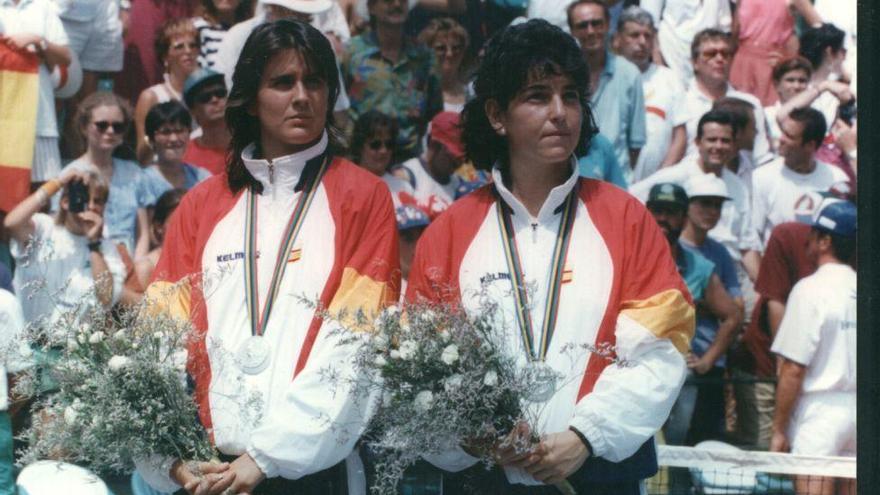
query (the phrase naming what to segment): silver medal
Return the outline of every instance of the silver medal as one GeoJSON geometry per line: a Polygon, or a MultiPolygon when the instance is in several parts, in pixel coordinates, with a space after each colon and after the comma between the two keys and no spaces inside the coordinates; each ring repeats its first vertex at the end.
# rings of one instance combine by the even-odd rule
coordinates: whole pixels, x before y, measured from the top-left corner
{"type": "Polygon", "coordinates": [[[559,375],[549,366],[541,362],[534,362],[528,368],[529,379],[534,385],[532,392],[528,399],[533,402],[545,402],[551,399],[557,390],[557,383],[559,375]]]}
{"type": "Polygon", "coordinates": [[[243,372],[253,375],[258,374],[265,370],[268,366],[270,361],[270,346],[262,336],[255,335],[248,338],[240,347],[236,355],[237,361],[239,366],[243,372]]]}

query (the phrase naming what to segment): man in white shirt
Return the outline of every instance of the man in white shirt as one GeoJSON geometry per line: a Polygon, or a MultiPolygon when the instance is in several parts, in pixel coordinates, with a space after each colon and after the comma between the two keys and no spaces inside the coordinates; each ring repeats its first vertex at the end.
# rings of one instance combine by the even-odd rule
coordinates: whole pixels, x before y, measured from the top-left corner
{"type": "MultiPolygon", "coordinates": [[[[217,61],[213,69],[224,74],[227,88],[232,88],[232,76],[240,54],[248,37],[255,28],[261,24],[287,18],[297,19],[309,23],[324,34],[330,41],[336,55],[340,55],[344,45],[348,43],[350,36],[349,28],[343,12],[336,0],[262,0],[263,12],[259,12],[252,18],[235,25],[230,29],[218,48],[217,61]]],[[[348,109],[350,104],[344,85],[340,85],[340,93],[334,108],[334,112],[341,112],[348,109]]]]}
{"type": "Polygon", "coordinates": [[[752,176],[752,217],[754,226],[765,246],[774,227],[782,223],[796,220],[795,212],[803,209],[812,210],[816,205],[811,205],[811,191],[826,191],[833,186],[847,181],[847,175],[838,168],[816,160],[814,156],[823,141],[826,131],[824,118],[820,112],[811,108],[803,108],[792,111],[781,123],[780,157],[772,162],[755,170],[752,176]]]}
{"type": "MultiPolygon", "coordinates": [[[[856,205],[847,201],[825,202],[814,221],[807,248],[809,255],[817,260],[818,269],[814,274],[799,281],[791,292],[783,319],[771,349],[781,358],[770,451],[823,456],[856,456],[856,299],[857,295],[856,272],[848,264],[855,254],[857,225],[856,205]]],[[[795,479],[797,493],[855,493],[855,480],[838,480],[820,477],[800,477],[795,479]]]]}
{"type": "Polygon", "coordinates": [[[736,135],[735,145],[737,152],[733,159],[727,164],[727,168],[736,174],[744,182],[751,194],[752,173],[756,167],[753,154],[754,146],[757,130],[754,119],[754,106],[749,102],[740,98],[730,97],[724,97],[714,102],[713,109],[725,111],[730,114],[733,119],[736,135]]]}
{"type": "Polygon", "coordinates": [[[682,102],[684,94],[684,86],[679,76],[669,68],[653,63],[652,56],[654,50],[656,30],[650,13],[637,6],[631,6],[621,14],[614,40],[614,45],[617,52],[639,68],[641,72],[644,98],[647,141],[641,151],[632,173],[632,182],[638,182],[648,177],[658,169],[676,164],[683,158],[686,144],[685,116],[682,112],[682,102]]]}
{"type": "Polygon", "coordinates": [[[641,0],[641,6],[651,14],[657,22],[659,31],[659,42],[655,51],[654,62],[664,64],[672,69],[684,79],[690,79],[693,74],[690,57],[691,44],[696,34],[705,29],[717,29],[724,32],[730,32],[732,23],[730,4],[728,0],[641,0]]]}
{"type": "Polygon", "coordinates": [[[661,170],[644,180],[630,187],[629,192],[642,201],[646,200],[651,187],[656,183],[669,182],[683,186],[692,176],[711,173],[721,178],[724,182],[731,200],[724,203],[719,222],[709,233],[710,237],[723,244],[736,262],[741,264],[751,280],[756,279],[760,260],[760,241],[752,225],[749,194],[743,181],[727,168],[726,164],[734,157],[736,135],[731,116],[726,112],[713,110],[707,113],[701,118],[696,139],[698,154],[686,156],[679,164],[661,170]]]}
{"type": "Polygon", "coordinates": [[[734,49],[730,35],[714,29],[707,29],[697,34],[694,38],[691,52],[695,77],[690,81],[684,100],[684,111],[687,120],[686,124],[688,147],[685,154],[695,153],[696,149],[693,141],[698,121],[704,113],[710,110],[715,100],[725,97],[735,97],[749,102],[753,105],[757,130],[754,149],[754,155],[757,165],[761,165],[773,158],[768,138],[764,112],[759,100],[753,95],[735,90],[729,83],[729,75],[734,49]]]}

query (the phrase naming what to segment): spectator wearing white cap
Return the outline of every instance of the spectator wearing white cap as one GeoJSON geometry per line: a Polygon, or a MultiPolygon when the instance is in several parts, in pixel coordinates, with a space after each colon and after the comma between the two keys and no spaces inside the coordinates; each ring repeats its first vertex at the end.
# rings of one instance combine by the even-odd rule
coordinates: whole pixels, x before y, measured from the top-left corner
{"type": "MultiPolygon", "coordinates": [[[[742,319],[743,303],[742,293],[735,264],[725,246],[708,236],[709,232],[718,224],[724,202],[730,200],[724,181],[713,174],[705,174],[693,177],[686,182],[685,187],[689,200],[686,222],[679,241],[684,247],[697,251],[715,264],[715,271],[725,289],[739,309],[740,317],[742,319]]],[[[717,367],[726,367],[726,350],[729,346],[735,333],[722,335],[718,334],[718,322],[698,311],[697,318],[697,329],[691,346],[694,352],[700,351],[704,356],[709,355],[717,367]]]]}
{"type": "MultiPolygon", "coordinates": [[[[796,283],[789,297],[786,311],[771,350],[782,358],[777,386],[771,451],[827,456],[856,456],[856,300],[857,296],[856,273],[849,264],[855,256],[857,225],[856,205],[847,201],[825,201],[815,217],[806,251],[817,261],[818,271],[796,283]]],[[[799,477],[795,480],[797,493],[855,493],[854,480],[838,481],[829,478],[799,477]],[[841,491],[835,490],[836,483],[841,491]]]]}
{"type": "MultiPolygon", "coordinates": [[[[224,74],[227,88],[232,89],[232,75],[246,41],[255,28],[264,23],[290,18],[307,22],[324,34],[330,41],[338,58],[343,45],[347,44],[350,38],[350,33],[346,19],[338,3],[334,0],[262,0],[255,16],[230,28],[218,48],[213,69],[224,74]]],[[[349,108],[349,100],[343,85],[333,111],[340,112],[349,108]]]]}

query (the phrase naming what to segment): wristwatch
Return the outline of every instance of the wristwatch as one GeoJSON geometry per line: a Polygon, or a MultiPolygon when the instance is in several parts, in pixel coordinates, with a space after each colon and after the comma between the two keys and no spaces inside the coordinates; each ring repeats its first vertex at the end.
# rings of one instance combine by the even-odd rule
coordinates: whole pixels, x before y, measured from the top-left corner
{"type": "Polygon", "coordinates": [[[87,246],[89,251],[92,252],[100,252],[102,241],[99,239],[95,240],[93,240],[88,242],[87,246]]]}

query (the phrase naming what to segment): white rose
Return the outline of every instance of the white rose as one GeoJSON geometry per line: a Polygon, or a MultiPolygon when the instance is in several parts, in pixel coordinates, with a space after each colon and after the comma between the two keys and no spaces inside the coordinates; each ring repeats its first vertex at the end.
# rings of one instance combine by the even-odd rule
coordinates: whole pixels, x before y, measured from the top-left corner
{"type": "Polygon", "coordinates": [[[445,364],[450,365],[454,363],[459,359],[459,355],[458,348],[455,344],[451,344],[444,348],[441,355],[441,359],[445,364]]]}
{"type": "Polygon", "coordinates": [[[450,340],[451,336],[450,332],[449,331],[444,329],[444,330],[440,332],[440,336],[442,341],[444,342],[448,342],[450,340]]]}
{"type": "Polygon", "coordinates": [[[128,330],[127,328],[123,328],[114,333],[113,337],[115,340],[119,340],[121,341],[126,339],[127,338],[128,330]]]}
{"type": "Polygon", "coordinates": [[[374,360],[374,364],[377,366],[384,366],[388,363],[384,356],[380,354],[374,360]]]}
{"type": "Polygon", "coordinates": [[[484,377],[483,383],[487,386],[492,387],[498,385],[498,374],[493,370],[489,370],[484,377]]]}
{"type": "Polygon", "coordinates": [[[384,391],[383,394],[382,398],[382,402],[383,406],[388,407],[391,403],[393,399],[393,394],[389,391],[384,391]]]}
{"type": "Polygon", "coordinates": [[[75,338],[69,338],[67,342],[67,349],[70,351],[74,351],[78,349],[79,348],[79,344],[75,338]]]}
{"type": "Polygon", "coordinates": [[[77,410],[72,406],[67,406],[64,411],[63,416],[65,424],[71,426],[75,424],[78,414],[77,410]]]}
{"type": "Polygon", "coordinates": [[[93,344],[97,344],[103,341],[104,339],[104,333],[99,331],[95,331],[97,332],[92,333],[88,340],[89,343],[93,344]]]}
{"type": "Polygon", "coordinates": [[[408,360],[412,358],[415,354],[418,348],[416,342],[411,340],[406,340],[400,343],[399,350],[400,358],[404,360],[408,360]]]}
{"type": "Polygon", "coordinates": [[[462,384],[463,380],[463,376],[460,374],[454,374],[447,378],[444,383],[444,388],[447,392],[459,388],[462,384]]]}
{"type": "Polygon", "coordinates": [[[417,395],[414,401],[414,404],[417,410],[421,412],[426,412],[430,409],[433,402],[433,393],[430,391],[420,391],[417,395]]]}
{"type": "Polygon", "coordinates": [[[158,331],[153,334],[153,337],[158,340],[162,340],[165,336],[164,332],[158,331]]]}
{"type": "Polygon", "coordinates": [[[119,371],[123,369],[129,365],[131,361],[127,356],[113,355],[108,362],[108,368],[112,371],[119,371]]]}
{"type": "Polygon", "coordinates": [[[437,313],[430,309],[425,311],[420,314],[420,319],[426,323],[431,323],[437,320],[437,313]]]}
{"type": "Polygon", "coordinates": [[[395,349],[390,351],[390,357],[393,359],[400,359],[401,356],[399,351],[395,349]]]}

